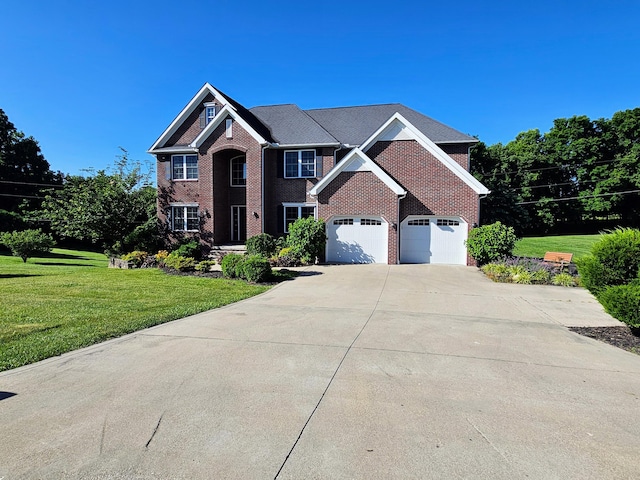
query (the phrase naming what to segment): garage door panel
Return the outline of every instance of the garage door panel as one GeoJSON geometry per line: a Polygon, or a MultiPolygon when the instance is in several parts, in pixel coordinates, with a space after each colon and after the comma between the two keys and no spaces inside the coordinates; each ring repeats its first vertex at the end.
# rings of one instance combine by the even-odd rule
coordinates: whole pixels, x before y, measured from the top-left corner
{"type": "Polygon", "coordinates": [[[464,243],[467,237],[467,224],[458,217],[450,218],[426,217],[418,217],[403,221],[401,228],[401,253],[400,257],[401,263],[466,264],[466,247],[464,243]]]}
{"type": "Polygon", "coordinates": [[[343,218],[336,218],[328,224],[327,260],[331,262],[350,263],[387,263],[388,255],[388,224],[378,217],[347,217],[343,218]]]}

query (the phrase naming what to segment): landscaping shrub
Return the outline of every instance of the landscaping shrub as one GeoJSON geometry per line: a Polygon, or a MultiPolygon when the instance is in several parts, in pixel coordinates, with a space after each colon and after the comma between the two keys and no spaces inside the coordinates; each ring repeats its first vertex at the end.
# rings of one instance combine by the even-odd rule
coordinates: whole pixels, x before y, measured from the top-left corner
{"type": "Polygon", "coordinates": [[[597,295],[608,287],[627,284],[640,276],[640,230],[635,229],[619,228],[605,235],[597,242],[592,247],[590,256],[584,257],[576,261],[583,285],[595,295],[597,295]]]}
{"type": "Polygon", "coordinates": [[[169,254],[169,252],[165,250],[160,250],[154,257],[159,266],[164,266],[164,263],[169,254]]]}
{"type": "Polygon", "coordinates": [[[524,266],[519,265],[515,266],[508,267],[508,271],[510,275],[511,281],[518,284],[531,284],[533,276],[531,272],[524,266]]]}
{"type": "Polygon", "coordinates": [[[469,255],[476,260],[480,266],[507,256],[512,254],[517,238],[513,228],[502,224],[501,222],[496,222],[492,224],[472,229],[469,234],[466,244],[469,255]]]}
{"type": "Polygon", "coordinates": [[[290,247],[292,255],[303,263],[307,264],[312,263],[318,258],[322,258],[325,249],[326,241],[325,224],[323,220],[317,220],[311,217],[297,219],[294,223],[289,225],[289,232],[286,243],[287,247],[290,247]]]}
{"type": "Polygon", "coordinates": [[[222,272],[224,277],[231,278],[238,278],[242,276],[242,273],[238,267],[240,266],[244,259],[243,255],[233,253],[229,253],[222,258],[221,266],[222,272]]]}
{"type": "Polygon", "coordinates": [[[246,242],[246,250],[248,255],[259,255],[266,258],[272,257],[276,252],[276,240],[270,235],[266,233],[262,233],[249,238],[246,242]]]}
{"type": "Polygon", "coordinates": [[[122,260],[133,263],[135,267],[140,268],[143,263],[147,259],[148,253],[144,251],[134,251],[121,256],[122,260]]]}
{"type": "Polygon", "coordinates": [[[196,261],[193,257],[186,257],[178,254],[175,252],[173,252],[164,259],[164,266],[170,268],[180,271],[187,271],[191,270],[195,267],[196,261]]]}
{"type": "Polygon", "coordinates": [[[635,281],[627,285],[621,285],[609,287],[603,290],[598,297],[598,299],[608,313],[614,317],[632,327],[640,328],[640,281],[635,281]]]}
{"type": "Polygon", "coordinates": [[[211,268],[216,262],[213,260],[205,260],[201,261],[195,265],[195,270],[197,271],[204,272],[208,272],[211,268]]]}
{"type": "Polygon", "coordinates": [[[51,235],[43,233],[40,229],[28,229],[28,230],[8,232],[0,234],[0,242],[8,247],[14,256],[20,257],[26,263],[27,259],[37,254],[44,254],[50,252],[55,245],[55,242],[51,235]]]}
{"type": "Polygon", "coordinates": [[[199,242],[195,240],[191,240],[181,244],[172,250],[172,252],[180,256],[185,257],[191,257],[195,259],[200,259],[202,255],[201,246],[199,242]]]}
{"type": "Polygon", "coordinates": [[[277,257],[273,259],[273,265],[280,267],[292,267],[300,265],[300,260],[294,256],[290,247],[286,247],[281,249],[277,257]]]}
{"type": "Polygon", "coordinates": [[[551,283],[551,274],[548,270],[544,269],[540,269],[532,272],[532,283],[537,284],[547,284],[551,283]]]}
{"type": "Polygon", "coordinates": [[[271,275],[271,266],[267,258],[257,255],[252,255],[245,257],[238,267],[242,272],[239,276],[253,283],[263,282],[269,279],[271,275]]]}
{"type": "Polygon", "coordinates": [[[568,287],[572,287],[576,286],[575,277],[566,272],[562,272],[553,276],[552,281],[553,285],[568,287]]]}

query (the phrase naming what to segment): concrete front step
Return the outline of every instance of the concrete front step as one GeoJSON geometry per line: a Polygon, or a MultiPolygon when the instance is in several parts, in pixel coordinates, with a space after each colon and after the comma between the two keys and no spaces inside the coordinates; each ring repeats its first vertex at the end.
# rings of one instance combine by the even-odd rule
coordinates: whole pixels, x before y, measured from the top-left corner
{"type": "Polygon", "coordinates": [[[213,246],[208,256],[211,259],[216,260],[217,263],[221,263],[220,262],[224,256],[230,253],[243,254],[246,252],[246,248],[244,244],[239,245],[237,244],[232,244],[230,245],[219,245],[213,246]]]}

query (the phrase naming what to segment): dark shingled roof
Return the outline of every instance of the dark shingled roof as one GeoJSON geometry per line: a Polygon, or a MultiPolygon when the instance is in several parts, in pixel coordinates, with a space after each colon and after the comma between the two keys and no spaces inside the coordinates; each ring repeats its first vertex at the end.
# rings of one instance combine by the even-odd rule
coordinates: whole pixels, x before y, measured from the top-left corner
{"type": "Polygon", "coordinates": [[[235,100],[219,90],[217,91],[224,96],[246,122],[262,137],[269,142],[273,143],[275,140],[272,136],[268,127],[255,116],[251,111],[235,100]]]}
{"type": "Polygon", "coordinates": [[[343,144],[360,145],[367,139],[395,113],[399,113],[409,121],[434,143],[478,142],[475,138],[471,137],[401,104],[388,104],[305,110],[305,112],[314,119],[326,130],[343,144]]]}
{"type": "Polygon", "coordinates": [[[262,106],[251,108],[249,111],[270,129],[271,135],[279,144],[286,145],[329,144],[339,144],[338,140],[331,135],[312,118],[303,111],[297,105],[291,104],[283,104],[285,105],[262,106]]]}

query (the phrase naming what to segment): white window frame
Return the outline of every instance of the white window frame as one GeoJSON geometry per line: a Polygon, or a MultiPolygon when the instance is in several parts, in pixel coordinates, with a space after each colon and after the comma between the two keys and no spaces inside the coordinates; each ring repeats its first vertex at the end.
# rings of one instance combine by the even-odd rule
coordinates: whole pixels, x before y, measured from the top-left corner
{"type": "Polygon", "coordinates": [[[229,163],[230,175],[230,186],[235,187],[246,187],[247,174],[246,157],[245,155],[240,155],[230,159],[229,163]],[[238,159],[244,159],[243,166],[244,164],[243,177],[244,183],[234,183],[234,171],[233,167],[234,161],[238,159]]]}
{"type": "Polygon", "coordinates": [[[205,124],[209,123],[215,118],[216,114],[216,104],[214,103],[206,103],[204,104],[205,108],[205,124]]]}
{"type": "Polygon", "coordinates": [[[199,176],[199,160],[197,154],[177,154],[171,156],[171,176],[172,180],[187,181],[197,181],[199,176]],[[196,166],[195,177],[188,177],[187,162],[187,157],[194,157],[196,161],[196,166]],[[181,163],[182,173],[182,177],[176,177],[175,173],[176,169],[175,167],[177,162],[181,163]]]}
{"type": "Polygon", "coordinates": [[[197,232],[199,231],[199,223],[200,219],[199,212],[199,206],[196,204],[175,204],[170,206],[169,221],[172,231],[197,232]],[[195,219],[197,222],[197,228],[193,229],[189,229],[189,219],[194,220],[193,216],[189,218],[189,209],[195,209],[195,219]],[[182,209],[182,225],[176,225],[177,216],[176,212],[182,209]]]}
{"type": "Polygon", "coordinates": [[[283,212],[284,232],[288,234],[287,209],[289,208],[294,209],[292,208],[297,208],[297,215],[296,219],[302,218],[302,208],[313,208],[313,218],[317,220],[317,209],[315,203],[283,203],[283,208],[284,206],[283,212]]]}
{"type": "Polygon", "coordinates": [[[316,151],[312,149],[308,149],[306,150],[285,150],[284,155],[284,178],[315,178],[317,173],[317,164],[316,151]],[[313,152],[313,175],[302,175],[303,164],[302,160],[303,152],[313,152]],[[293,176],[287,176],[287,153],[297,153],[297,175],[293,176]]]}

